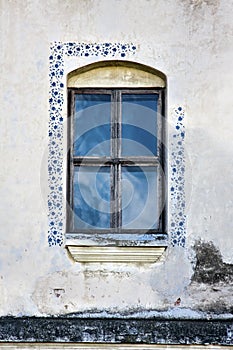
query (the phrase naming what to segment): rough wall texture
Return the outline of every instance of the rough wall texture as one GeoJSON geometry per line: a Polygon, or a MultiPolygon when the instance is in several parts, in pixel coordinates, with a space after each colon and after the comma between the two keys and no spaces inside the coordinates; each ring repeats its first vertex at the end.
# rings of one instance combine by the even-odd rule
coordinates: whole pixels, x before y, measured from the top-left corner
{"type": "MultiPolygon", "coordinates": [[[[0,315],[53,315],[77,312],[100,311],[118,312],[139,311],[142,315],[145,310],[167,312],[167,317],[198,317],[200,312],[230,315],[232,311],[232,189],[233,179],[232,148],[232,70],[233,48],[232,1],[171,0],[165,1],[124,0],[30,1],[4,1],[0,2],[1,10],[0,30],[1,36],[1,155],[1,196],[0,315]],[[174,108],[180,105],[185,107],[186,115],[185,160],[186,168],[185,183],[186,205],[186,247],[168,247],[163,263],[149,265],[105,264],[79,264],[72,261],[63,246],[49,247],[47,239],[48,225],[47,195],[48,191],[47,169],[49,101],[49,57],[51,45],[54,41],[84,43],[134,43],[137,47],[136,53],[126,59],[151,66],[165,73],[168,81],[167,102],[167,119],[171,136],[174,125],[172,115],[174,108]]],[[[92,57],[72,57],[65,62],[65,75],[75,68],[104,59],[93,55],[92,57]]]]}
{"type": "MultiPolygon", "coordinates": [[[[165,349],[172,349],[174,344],[180,344],[180,349],[183,344],[205,344],[205,349],[214,349],[211,345],[208,348],[208,344],[219,344],[228,345],[232,344],[232,321],[212,320],[208,322],[204,320],[195,320],[187,321],[183,320],[135,319],[122,319],[124,318],[113,319],[61,317],[50,318],[36,317],[22,317],[18,319],[10,317],[3,317],[0,321],[0,341],[19,342],[53,342],[59,345],[70,342],[77,344],[77,350],[80,343],[99,344],[102,346],[95,345],[97,349],[102,349],[103,343],[111,343],[114,350],[117,344],[141,344],[139,349],[146,350],[145,344],[170,344],[165,349]]],[[[225,349],[232,349],[231,345],[225,349]]],[[[34,349],[35,343],[30,346],[34,349]]],[[[162,346],[157,349],[163,350],[162,346]]],[[[133,345],[131,349],[135,349],[133,345]]]]}

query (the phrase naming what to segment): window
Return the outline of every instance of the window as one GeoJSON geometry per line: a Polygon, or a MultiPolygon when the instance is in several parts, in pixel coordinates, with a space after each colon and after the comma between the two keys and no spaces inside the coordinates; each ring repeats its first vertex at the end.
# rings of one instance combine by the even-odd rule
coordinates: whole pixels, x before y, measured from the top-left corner
{"type": "MultiPolygon", "coordinates": [[[[163,112],[164,108],[164,88],[127,88],[123,87],[103,88],[82,88],[70,87],[68,95],[69,117],[69,134],[68,195],[67,236],[69,240],[76,239],[75,243],[69,244],[69,246],[105,246],[127,247],[160,246],[166,237],[164,209],[165,200],[164,177],[164,166],[163,162],[164,156],[163,138],[164,130],[163,112]]],[[[111,249],[107,251],[111,254],[111,249]]]]}

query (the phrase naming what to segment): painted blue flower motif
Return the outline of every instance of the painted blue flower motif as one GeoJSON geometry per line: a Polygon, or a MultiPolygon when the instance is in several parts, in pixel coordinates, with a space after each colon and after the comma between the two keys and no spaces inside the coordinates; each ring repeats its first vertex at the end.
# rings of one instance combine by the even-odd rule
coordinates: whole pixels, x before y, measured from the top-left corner
{"type": "MultiPolygon", "coordinates": [[[[65,119],[60,115],[64,101],[64,83],[60,81],[64,74],[64,64],[63,59],[64,55],[80,57],[96,56],[113,57],[117,54],[125,58],[127,53],[134,53],[136,50],[136,46],[131,44],[113,44],[109,43],[101,44],[78,44],[70,42],[68,43],[54,43],[51,47],[51,53],[49,57],[50,65],[50,96],[49,100],[50,106],[49,133],[50,140],[49,143],[49,163],[48,172],[50,189],[50,193],[48,197],[48,214],[50,221],[50,227],[54,228],[49,230],[49,235],[48,239],[49,245],[62,245],[63,239],[63,223],[65,219],[63,213],[64,200],[62,194],[62,183],[63,179],[62,175],[63,171],[62,167],[63,151],[63,136],[64,130],[63,123],[65,119]],[[58,162],[52,162],[55,158],[58,162]]],[[[172,151],[171,192],[172,209],[171,214],[171,240],[173,245],[185,246],[185,220],[186,222],[185,211],[184,174],[185,170],[184,147],[184,140],[185,134],[183,121],[184,117],[184,110],[180,105],[175,111],[177,122],[175,129],[176,131],[173,135],[173,139],[171,147],[172,151]]]]}
{"type": "Polygon", "coordinates": [[[171,189],[171,241],[173,245],[185,246],[186,231],[185,226],[186,221],[185,210],[185,203],[184,180],[185,165],[184,150],[184,138],[185,136],[183,120],[184,118],[184,110],[180,105],[175,111],[176,122],[175,131],[173,135],[171,146],[172,150],[172,158],[171,162],[172,170],[170,179],[172,184],[171,189]]]}
{"type": "Polygon", "coordinates": [[[50,107],[49,130],[49,142],[48,177],[50,192],[48,196],[48,212],[49,222],[48,241],[50,246],[58,245],[62,245],[63,241],[63,229],[65,220],[64,213],[64,201],[62,192],[63,178],[63,171],[62,167],[63,161],[63,149],[64,119],[61,115],[64,99],[64,82],[60,80],[64,77],[64,56],[85,57],[96,56],[113,57],[117,54],[122,55],[121,57],[125,57],[127,53],[135,53],[136,49],[136,46],[132,44],[106,43],[98,44],[90,44],[70,42],[64,43],[58,42],[54,42],[51,46],[50,50],[49,61],[50,66],[49,70],[50,86],[49,101],[50,107]]]}

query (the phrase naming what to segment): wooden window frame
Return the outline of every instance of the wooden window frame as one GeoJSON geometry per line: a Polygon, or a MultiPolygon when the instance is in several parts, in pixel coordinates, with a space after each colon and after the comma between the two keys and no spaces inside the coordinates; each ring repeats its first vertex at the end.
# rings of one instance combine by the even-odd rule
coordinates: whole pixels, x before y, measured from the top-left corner
{"type": "Polygon", "coordinates": [[[165,88],[109,88],[68,88],[68,162],[67,166],[68,170],[67,175],[67,214],[66,239],[75,239],[78,246],[84,237],[89,243],[83,243],[83,245],[95,245],[100,246],[108,241],[110,245],[122,246],[164,245],[167,240],[166,225],[166,214],[165,193],[166,185],[161,172],[166,172],[165,161],[165,150],[164,146],[165,142],[165,88]],[[73,180],[74,168],[78,166],[100,166],[102,165],[111,167],[111,178],[113,175],[113,167],[118,168],[114,173],[115,179],[111,179],[111,197],[119,199],[112,203],[118,203],[116,208],[111,208],[112,215],[110,228],[106,229],[83,229],[75,230],[73,223],[73,205],[72,201],[73,195],[73,180]],[[118,190],[121,182],[119,169],[121,165],[128,166],[141,166],[146,167],[153,166],[158,167],[159,171],[158,183],[160,184],[158,188],[158,198],[154,199],[159,201],[160,209],[159,207],[160,216],[158,229],[126,229],[121,227],[121,216],[119,208],[121,207],[121,198],[118,190]],[[110,157],[80,157],[74,156],[73,143],[74,135],[75,94],[111,94],[111,152],[110,157]],[[157,119],[157,156],[128,156],[120,157],[121,137],[121,128],[118,127],[121,122],[121,113],[119,107],[122,94],[154,94],[158,95],[157,113],[162,117],[157,119]],[[122,243],[122,234],[125,234],[125,238],[124,243],[122,243]],[[138,238],[143,237],[146,235],[147,240],[138,238]],[[104,240],[101,238],[104,234],[104,240]],[[94,240],[95,244],[90,242],[94,240]]]}

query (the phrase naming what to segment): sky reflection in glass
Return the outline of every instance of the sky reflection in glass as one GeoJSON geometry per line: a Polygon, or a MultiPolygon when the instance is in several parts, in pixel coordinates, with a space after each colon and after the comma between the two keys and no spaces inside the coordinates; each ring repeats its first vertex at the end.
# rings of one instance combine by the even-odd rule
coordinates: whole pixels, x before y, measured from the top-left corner
{"type": "Polygon", "coordinates": [[[122,156],[151,156],[157,154],[157,109],[158,95],[154,94],[123,94],[122,97],[122,156]]]}
{"type": "Polygon", "coordinates": [[[74,205],[74,227],[83,229],[94,228],[110,228],[110,167],[76,167],[74,173],[74,191],[73,195],[74,205]]]}
{"type": "MultiPolygon", "coordinates": [[[[111,193],[111,187],[116,185],[110,182],[110,166],[103,166],[103,161],[99,157],[111,157],[116,155],[121,157],[140,156],[150,156],[157,155],[157,114],[158,94],[122,94],[121,110],[111,104],[111,94],[75,94],[74,139],[74,156],[89,156],[96,157],[96,164],[101,164],[101,166],[80,165],[75,167],[74,172],[73,200],[74,216],[74,229],[106,229],[110,228],[111,217],[110,213],[111,193]],[[113,137],[119,136],[118,142],[113,143],[114,148],[111,155],[111,132],[113,137]],[[111,129],[111,116],[113,120],[111,129]],[[117,128],[121,125],[121,130],[117,128]]],[[[118,167],[122,170],[119,189],[122,201],[115,202],[114,212],[122,211],[122,229],[158,229],[158,218],[159,214],[158,203],[157,174],[157,166],[135,166],[117,165],[112,157],[112,178],[117,179],[113,175],[117,175],[118,167]]]]}
{"type": "Polygon", "coordinates": [[[75,94],[75,107],[74,130],[74,156],[81,156],[87,155],[92,156],[110,156],[110,140],[111,132],[110,128],[111,112],[111,96],[106,94],[75,94]]]}
{"type": "Polygon", "coordinates": [[[129,229],[156,229],[158,225],[158,207],[156,199],[157,198],[157,171],[156,167],[138,167],[122,167],[122,227],[129,229]]]}

